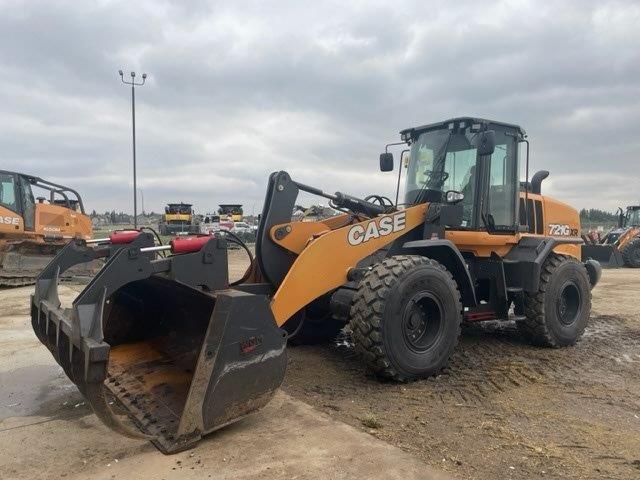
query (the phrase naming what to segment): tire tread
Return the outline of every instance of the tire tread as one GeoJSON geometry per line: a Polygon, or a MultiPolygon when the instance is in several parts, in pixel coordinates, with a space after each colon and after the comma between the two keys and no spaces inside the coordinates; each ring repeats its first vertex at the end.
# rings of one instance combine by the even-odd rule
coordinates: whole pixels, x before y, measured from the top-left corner
{"type": "Polygon", "coordinates": [[[620,252],[622,256],[623,260],[625,266],[632,268],[640,268],[640,263],[637,262],[633,254],[635,249],[640,249],[640,238],[636,237],[629,241],[620,252]]]}
{"type": "MultiPolygon", "coordinates": [[[[441,264],[433,259],[416,255],[399,255],[387,258],[373,267],[360,282],[351,311],[350,327],[353,333],[354,347],[356,351],[364,360],[367,365],[377,376],[400,382],[407,382],[416,378],[401,372],[392,365],[385,351],[382,328],[382,317],[389,292],[400,277],[417,266],[428,265],[445,273],[448,280],[457,293],[456,301],[458,306],[458,311],[462,312],[462,308],[459,289],[457,283],[450,272],[441,264]]],[[[458,322],[456,338],[449,352],[445,366],[449,362],[457,344],[460,333],[460,322],[458,322]]]]}
{"type": "MultiPolygon", "coordinates": [[[[567,345],[559,343],[557,339],[553,336],[548,326],[545,311],[545,301],[550,282],[554,274],[562,264],[569,262],[579,263],[576,259],[570,256],[561,254],[551,253],[542,266],[538,291],[534,293],[525,292],[524,302],[526,319],[517,321],[517,327],[523,336],[536,345],[555,348],[559,348],[567,345]]],[[[586,323],[580,331],[571,345],[576,343],[583,333],[586,327],[586,323]]],[[[589,306],[591,303],[591,292],[589,289],[589,306]]],[[[588,275],[585,268],[585,274],[588,280],[588,275]]]]}

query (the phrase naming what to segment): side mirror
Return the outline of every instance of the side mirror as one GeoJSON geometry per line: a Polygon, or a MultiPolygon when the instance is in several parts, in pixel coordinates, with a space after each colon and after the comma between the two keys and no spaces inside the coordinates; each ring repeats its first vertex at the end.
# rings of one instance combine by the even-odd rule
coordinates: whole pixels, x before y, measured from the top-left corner
{"type": "Polygon", "coordinates": [[[381,153],[380,156],[380,169],[383,173],[384,172],[392,171],[394,167],[394,161],[393,154],[391,153],[381,153]]]}
{"type": "Polygon", "coordinates": [[[485,130],[480,133],[477,142],[477,155],[482,156],[491,155],[495,149],[495,130],[485,130]]]}
{"type": "Polygon", "coordinates": [[[461,192],[453,190],[450,190],[446,192],[445,197],[447,203],[451,204],[455,204],[460,202],[465,199],[464,198],[464,194],[461,192]]]}

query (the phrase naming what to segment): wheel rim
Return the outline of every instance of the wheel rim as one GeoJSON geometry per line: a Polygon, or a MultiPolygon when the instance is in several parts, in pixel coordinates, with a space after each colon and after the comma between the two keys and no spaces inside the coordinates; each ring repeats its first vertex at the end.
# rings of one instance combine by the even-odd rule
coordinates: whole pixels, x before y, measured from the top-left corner
{"type": "Polygon", "coordinates": [[[405,307],[402,319],[402,328],[404,340],[409,348],[415,352],[420,353],[424,352],[431,348],[438,340],[442,334],[443,318],[443,311],[440,303],[435,297],[428,293],[420,293],[411,298],[405,307]]]}
{"type": "Polygon", "coordinates": [[[558,318],[563,325],[570,325],[574,323],[580,315],[581,305],[581,297],[580,290],[576,284],[572,281],[567,281],[561,286],[560,293],[556,302],[556,311],[558,318]]]}

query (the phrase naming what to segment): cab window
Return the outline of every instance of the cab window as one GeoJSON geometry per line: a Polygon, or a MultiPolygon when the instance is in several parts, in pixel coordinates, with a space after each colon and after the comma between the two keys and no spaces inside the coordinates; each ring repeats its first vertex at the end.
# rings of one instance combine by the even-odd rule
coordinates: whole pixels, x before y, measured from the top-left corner
{"type": "Polygon", "coordinates": [[[463,219],[461,225],[463,227],[468,227],[472,225],[474,209],[474,199],[476,179],[475,178],[477,152],[475,148],[469,148],[457,151],[450,151],[446,154],[444,171],[448,173],[448,177],[444,184],[443,191],[452,190],[462,192],[464,197],[461,203],[463,210],[463,219]]]}
{"type": "Polygon", "coordinates": [[[13,175],[4,174],[0,174],[0,204],[5,207],[13,211],[17,211],[17,207],[15,193],[15,180],[13,175]]]}
{"type": "Polygon", "coordinates": [[[498,130],[496,134],[496,146],[490,160],[489,179],[488,212],[493,218],[495,225],[504,229],[513,228],[515,224],[516,194],[518,170],[516,153],[517,145],[515,137],[498,130]]]}

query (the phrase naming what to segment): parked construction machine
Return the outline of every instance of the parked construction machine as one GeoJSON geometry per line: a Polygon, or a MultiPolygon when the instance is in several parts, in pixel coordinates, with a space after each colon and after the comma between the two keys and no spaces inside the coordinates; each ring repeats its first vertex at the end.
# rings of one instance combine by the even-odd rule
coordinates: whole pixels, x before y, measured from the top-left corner
{"type": "Polygon", "coordinates": [[[170,203],[165,206],[165,213],[161,218],[158,228],[161,235],[195,234],[199,233],[199,226],[196,221],[192,206],[192,204],[182,203],[170,203]]]}
{"type": "MultiPolygon", "coordinates": [[[[17,286],[33,284],[37,275],[53,258],[57,252],[73,238],[89,239],[92,234],[91,220],[85,214],[81,197],[75,190],[31,175],[2,170],[0,174],[0,286],[17,286]],[[33,187],[47,193],[49,197],[34,197],[33,187]]],[[[79,267],[74,272],[75,274],[90,273],[92,269],[79,267]]]]}
{"type": "Polygon", "coordinates": [[[244,220],[243,213],[242,204],[219,204],[218,214],[220,215],[221,220],[229,220],[235,222],[240,222],[244,220]]]}
{"type": "MultiPolygon", "coordinates": [[[[69,266],[95,256],[96,248],[109,249],[112,238],[99,247],[76,239],[39,277],[31,305],[33,329],[108,426],[122,433],[151,440],[162,452],[171,453],[190,447],[205,434],[229,424],[264,406],[282,383],[287,363],[285,346],[309,325],[333,325],[336,319],[350,326],[356,350],[371,371],[381,378],[404,382],[433,376],[449,363],[464,321],[514,320],[525,338],[538,345],[562,347],[577,343],[590,317],[592,287],[598,282],[601,271],[597,261],[581,261],[578,211],[565,204],[532,191],[532,181],[521,190],[518,176],[520,143],[528,144],[524,130],[516,125],[474,118],[458,118],[401,131],[401,137],[411,151],[406,170],[404,199],[401,204],[379,194],[360,199],[341,192],[331,193],[297,182],[282,170],[270,175],[252,263],[241,280],[228,282],[227,245],[240,242],[230,232],[174,239],[170,245],[156,245],[146,232],[123,232],[117,239],[133,242],[111,252],[104,267],[67,309],[61,307],[56,291],[57,276],[69,266]],[[292,212],[300,191],[326,198],[342,214],[314,222],[291,221],[292,212]]],[[[380,155],[381,171],[393,171],[393,154],[380,155]]]]}
{"type": "Polygon", "coordinates": [[[582,259],[595,259],[605,267],[612,268],[624,267],[640,268],[640,206],[627,206],[626,211],[621,208],[618,209],[618,223],[617,228],[612,229],[599,239],[595,239],[587,235],[583,237],[585,242],[582,248],[582,259]]]}

